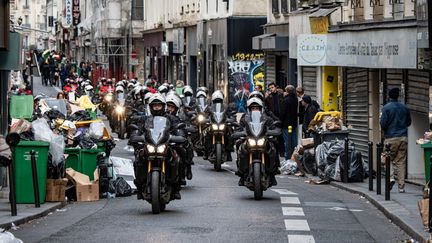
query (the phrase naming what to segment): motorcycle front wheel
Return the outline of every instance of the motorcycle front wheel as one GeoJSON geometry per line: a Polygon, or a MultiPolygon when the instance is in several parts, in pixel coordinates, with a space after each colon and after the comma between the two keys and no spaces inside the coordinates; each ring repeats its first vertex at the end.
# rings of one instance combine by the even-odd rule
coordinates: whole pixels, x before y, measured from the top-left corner
{"type": "Polygon", "coordinates": [[[119,130],[118,135],[120,139],[124,139],[125,138],[126,128],[125,120],[123,119],[121,119],[119,123],[119,130]]]}
{"type": "Polygon", "coordinates": [[[151,174],[151,195],[152,209],[152,213],[155,214],[159,214],[161,211],[162,210],[160,197],[160,175],[159,171],[153,171],[151,174]]]}
{"type": "Polygon", "coordinates": [[[214,169],[217,171],[221,171],[222,157],[222,146],[219,142],[217,145],[216,143],[216,161],[214,163],[214,169]]]}
{"type": "Polygon", "coordinates": [[[255,200],[259,200],[262,198],[263,194],[263,192],[261,184],[261,164],[259,163],[254,163],[253,166],[253,173],[254,191],[254,198],[255,200]]]}

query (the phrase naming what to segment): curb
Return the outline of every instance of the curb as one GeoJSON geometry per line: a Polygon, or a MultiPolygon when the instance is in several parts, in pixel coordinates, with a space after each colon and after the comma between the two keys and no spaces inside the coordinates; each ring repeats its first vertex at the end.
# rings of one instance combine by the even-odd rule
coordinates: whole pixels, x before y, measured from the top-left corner
{"type": "Polygon", "coordinates": [[[416,240],[420,242],[427,242],[427,238],[426,238],[410,226],[397,216],[390,212],[376,200],[372,197],[367,194],[344,186],[338,183],[332,182],[330,182],[330,185],[343,190],[347,191],[351,193],[357,194],[362,196],[369,200],[377,209],[384,213],[384,215],[388,218],[399,227],[403,230],[410,236],[416,240]]]}
{"type": "Polygon", "coordinates": [[[60,202],[52,207],[47,209],[46,210],[39,213],[14,220],[9,221],[11,222],[0,224],[0,228],[2,228],[8,230],[12,227],[12,223],[13,224],[16,226],[23,224],[35,219],[43,217],[56,210],[62,208],[67,205],[67,203],[65,200],[64,202],[60,202]]]}

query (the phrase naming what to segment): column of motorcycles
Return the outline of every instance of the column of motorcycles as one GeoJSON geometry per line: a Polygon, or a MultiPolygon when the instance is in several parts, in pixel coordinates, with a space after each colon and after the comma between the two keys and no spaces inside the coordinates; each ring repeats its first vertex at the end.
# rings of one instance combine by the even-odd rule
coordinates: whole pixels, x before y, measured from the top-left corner
{"type": "Polygon", "coordinates": [[[244,186],[254,192],[254,197],[257,201],[263,197],[263,191],[277,184],[274,176],[278,173],[279,159],[277,151],[277,137],[281,133],[279,121],[274,121],[264,106],[264,96],[259,92],[251,92],[247,104],[247,112],[239,119],[235,119],[236,111],[224,104],[224,94],[220,91],[216,91],[209,97],[207,88],[201,87],[197,89],[196,98],[191,86],[185,86],[182,94],[178,95],[173,87],[167,84],[162,85],[156,89],[150,82],[145,85],[128,83],[126,87],[125,105],[126,129],[129,145],[133,146],[135,158],[134,166],[138,199],[145,200],[151,204],[153,213],[157,214],[165,210],[167,204],[172,200],[181,199],[180,192],[181,186],[186,184],[186,179],[192,180],[193,152],[212,163],[216,171],[222,170],[222,164],[232,160],[231,155],[235,147],[237,154],[237,174],[240,178],[238,186],[244,186]]]}

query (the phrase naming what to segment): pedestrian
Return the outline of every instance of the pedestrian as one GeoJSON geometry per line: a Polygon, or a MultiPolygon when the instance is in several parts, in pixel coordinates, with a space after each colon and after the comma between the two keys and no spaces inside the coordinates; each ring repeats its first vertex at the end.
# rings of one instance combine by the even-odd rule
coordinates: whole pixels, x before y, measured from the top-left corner
{"type": "Polygon", "coordinates": [[[259,92],[263,93],[263,89],[262,85],[258,84],[256,84],[254,88],[254,90],[259,92]]]}
{"type": "Polygon", "coordinates": [[[311,122],[314,118],[317,112],[318,112],[316,108],[312,103],[312,100],[310,96],[306,95],[305,94],[302,98],[301,103],[304,109],[303,119],[303,123],[302,127],[303,133],[304,138],[309,138],[310,136],[309,126],[311,122]]]}
{"type": "Polygon", "coordinates": [[[291,156],[292,153],[297,145],[297,137],[298,115],[298,100],[295,91],[295,87],[291,85],[288,85],[285,90],[286,94],[284,102],[283,117],[282,121],[283,129],[283,134],[285,146],[285,160],[288,160],[291,156]],[[292,133],[290,135],[287,127],[291,126],[292,133]]]}
{"type": "Polygon", "coordinates": [[[391,148],[391,158],[392,162],[391,171],[390,191],[397,179],[400,194],[405,192],[405,181],[407,161],[407,134],[408,128],[411,124],[411,118],[409,109],[403,104],[398,101],[400,91],[399,88],[394,88],[389,91],[389,101],[382,109],[382,114],[380,122],[381,127],[384,132],[385,144],[390,144],[391,148]]]}
{"type": "MultiPolygon", "coordinates": [[[[282,93],[278,91],[278,88],[275,83],[270,83],[268,86],[268,92],[266,93],[265,100],[266,107],[270,108],[269,109],[279,121],[283,121],[283,117],[284,99],[283,93],[282,93]]],[[[285,156],[284,151],[285,150],[283,137],[282,135],[278,137],[278,151],[280,156],[283,157],[285,156]]]]}

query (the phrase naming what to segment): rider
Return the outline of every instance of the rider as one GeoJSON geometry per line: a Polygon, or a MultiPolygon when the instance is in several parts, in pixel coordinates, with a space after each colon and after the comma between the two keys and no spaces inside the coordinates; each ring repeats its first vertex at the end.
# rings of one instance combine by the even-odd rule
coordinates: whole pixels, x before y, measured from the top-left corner
{"type": "MultiPolygon", "coordinates": [[[[153,94],[149,101],[151,116],[145,118],[140,120],[140,131],[143,131],[146,119],[150,119],[150,117],[158,116],[162,116],[167,118],[170,122],[171,127],[170,130],[171,131],[175,130],[173,128],[177,125],[176,121],[172,120],[172,116],[166,113],[166,101],[164,97],[160,94],[153,94]]],[[[145,171],[147,170],[143,161],[136,160],[134,164],[135,178],[134,182],[137,188],[137,199],[143,199],[142,190],[143,186],[146,182],[146,175],[145,171]]],[[[171,173],[172,189],[173,189],[172,196],[175,199],[181,199],[180,191],[181,187],[178,178],[178,164],[173,163],[171,168],[173,173],[171,173]]],[[[134,133],[131,137],[136,136],[141,134],[134,133]]]]}
{"type": "Polygon", "coordinates": [[[195,106],[195,102],[193,98],[194,93],[192,87],[188,85],[184,87],[183,92],[184,97],[182,98],[183,104],[187,107],[193,107],[195,106]]]}
{"type": "MultiPolygon", "coordinates": [[[[219,89],[212,94],[211,101],[212,102],[211,106],[208,106],[206,110],[207,116],[210,117],[212,113],[212,112],[216,111],[216,107],[221,104],[221,111],[224,111],[226,116],[229,117],[230,110],[228,108],[224,103],[223,105],[224,99],[224,95],[219,89]]],[[[234,152],[233,145],[233,141],[231,135],[232,133],[230,127],[227,127],[225,137],[225,151],[227,151],[227,161],[232,161],[231,151],[232,152],[234,152]]],[[[209,133],[206,133],[205,139],[206,149],[206,154],[204,157],[205,160],[207,156],[208,158],[208,154],[211,149],[209,148],[211,145],[211,136],[209,136],[209,133]]]]}
{"type": "MultiPolygon", "coordinates": [[[[181,164],[184,159],[184,164],[186,167],[186,174],[184,174],[184,170],[180,172],[180,176],[181,184],[186,185],[184,178],[186,176],[188,180],[192,180],[192,171],[191,167],[194,163],[193,162],[193,149],[189,141],[187,139],[186,142],[180,146],[176,147],[176,151],[178,152],[182,159],[181,164]]],[[[171,116],[171,120],[178,124],[184,122],[179,115],[182,102],[180,98],[175,94],[170,94],[166,96],[167,108],[167,113],[171,116]]],[[[186,132],[183,128],[182,130],[178,130],[176,135],[184,137],[188,134],[186,132]]]]}
{"type": "MultiPolygon", "coordinates": [[[[265,122],[264,127],[270,130],[275,128],[273,119],[264,113],[264,102],[257,97],[253,97],[247,100],[247,105],[248,113],[242,116],[240,123],[240,128],[244,128],[247,127],[247,116],[250,116],[251,112],[258,111],[262,113],[262,118],[265,122]]],[[[246,141],[239,141],[241,143],[237,151],[237,166],[238,170],[236,173],[240,178],[238,185],[242,187],[247,176],[248,166],[248,159],[246,147],[246,141]]],[[[266,151],[269,157],[269,161],[268,173],[270,177],[270,181],[272,186],[276,186],[277,182],[275,176],[278,172],[278,165],[279,157],[275,145],[274,141],[270,140],[270,148],[266,151]]]]}

